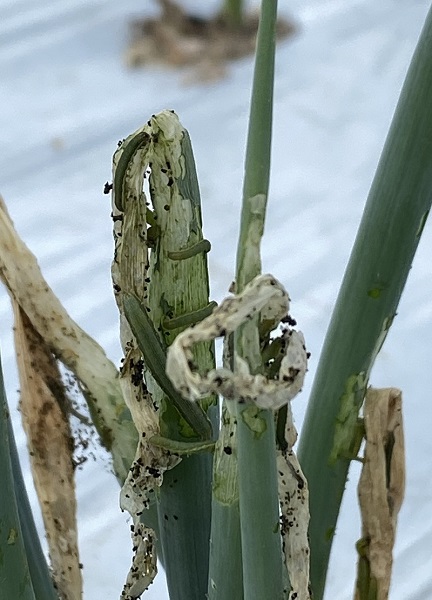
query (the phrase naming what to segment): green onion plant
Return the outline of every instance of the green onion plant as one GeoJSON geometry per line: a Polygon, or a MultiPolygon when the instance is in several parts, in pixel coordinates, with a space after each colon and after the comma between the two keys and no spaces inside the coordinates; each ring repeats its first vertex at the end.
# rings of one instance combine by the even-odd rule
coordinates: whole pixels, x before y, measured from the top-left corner
{"type": "MultiPolygon", "coordinates": [[[[121,143],[113,159],[113,210],[115,245],[113,280],[120,317],[124,362],[115,379],[116,400],[100,397],[91,409],[101,417],[108,413],[110,436],[122,435],[111,419],[132,419],[136,430],[124,440],[110,440],[108,448],[123,450],[113,458],[124,467],[117,475],[122,488],[121,505],[132,514],[134,558],[121,598],[138,598],[156,576],[156,556],[165,566],[170,600],[322,600],[324,593],[329,556],[349,467],[358,450],[358,421],[374,362],[392,324],[430,208],[432,191],[432,9],[428,16],[413,57],[371,189],[329,327],[310,398],[299,446],[299,467],[293,474],[294,445],[290,404],[307,352],[302,342],[294,353],[295,331],[289,328],[288,296],[274,277],[261,274],[260,245],[264,230],[269,188],[277,0],[262,0],[248,133],[234,294],[217,308],[209,299],[207,256],[211,245],[203,236],[199,189],[190,137],[173,111],[162,111],[121,143]],[[283,509],[293,499],[283,494],[287,476],[297,483],[301,502],[306,502],[305,486],[309,486],[310,548],[298,549],[289,533],[283,509]],[[224,336],[223,369],[216,369],[213,339],[224,336]],[[310,560],[310,583],[299,590],[296,573],[310,560]],[[280,338],[273,332],[282,318],[284,324],[280,338]]],[[[0,469],[2,492],[0,499],[0,597],[29,600],[53,600],[58,597],[38,541],[19,466],[0,370],[0,469]]],[[[243,14],[242,0],[225,0],[223,12],[229,23],[239,25],[243,14]]],[[[305,533],[308,527],[307,510],[289,515],[305,533]]]]}

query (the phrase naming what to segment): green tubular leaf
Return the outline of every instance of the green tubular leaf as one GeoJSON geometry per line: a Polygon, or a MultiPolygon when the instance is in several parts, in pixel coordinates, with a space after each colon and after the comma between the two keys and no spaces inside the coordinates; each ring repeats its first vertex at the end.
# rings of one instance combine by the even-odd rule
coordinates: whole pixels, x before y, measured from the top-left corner
{"type": "Polygon", "coordinates": [[[236,429],[235,417],[228,410],[227,401],[223,401],[222,410],[222,424],[220,434],[215,449],[213,467],[212,502],[212,520],[211,525],[208,600],[243,600],[243,581],[238,477],[236,429]]]}
{"type": "Polygon", "coordinates": [[[260,418],[265,433],[258,437],[240,417],[238,421],[238,448],[241,529],[243,568],[244,594],[245,598],[257,600],[264,597],[283,599],[281,539],[280,539],[277,486],[277,473],[273,461],[275,454],[275,435],[272,411],[262,410],[260,418]],[[250,580],[246,581],[248,574],[257,586],[252,589],[250,580]]]}
{"type": "Polygon", "coordinates": [[[243,582],[239,502],[225,505],[213,497],[212,508],[212,531],[210,539],[210,567],[208,589],[208,600],[243,600],[243,582]],[[218,526],[223,526],[223,535],[217,535],[216,530],[218,526]]]}
{"type": "Polygon", "coordinates": [[[201,439],[207,440],[212,438],[212,427],[202,408],[198,405],[182,398],[174,388],[165,371],[166,357],[163,347],[146,310],[135,296],[125,293],[124,300],[124,312],[141,351],[146,365],[160,387],[181,415],[201,439]]]}
{"type": "Polygon", "coordinates": [[[210,485],[200,485],[203,481],[208,483],[208,469],[211,471],[212,455],[208,452],[186,457],[173,469],[165,473],[163,485],[160,492],[159,513],[159,528],[164,552],[170,600],[204,600],[208,577],[208,563],[207,552],[210,535],[210,525],[211,489],[210,485]]]}
{"type": "Polygon", "coordinates": [[[241,24],[243,20],[244,6],[244,0],[224,0],[223,9],[222,13],[226,21],[229,25],[233,27],[237,27],[241,24]]]}
{"type": "Polygon", "coordinates": [[[366,383],[375,359],[396,313],[432,199],[432,15],[431,8],[412,60],[375,176],[327,333],[312,391],[300,441],[299,458],[309,483],[311,522],[310,526],[311,580],[314,599],[319,600],[323,597],[332,539],[327,533],[335,530],[350,461],[341,457],[332,465],[330,459],[334,448],[335,432],[340,421],[341,400],[354,376],[364,372],[366,383]]]}
{"type": "MultiPolygon", "coordinates": [[[[244,595],[249,600],[261,600],[265,598],[281,600],[284,594],[281,542],[279,527],[279,508],[274,419],[273,412],[237,405],[238,462],[244,595]]],[[[249,281],[261,272],[260,244],[263,233],[269,184],[271,145],[274,66],[277,8],[277,0],[262,0],[258,34],[245,166],[240,233],[237,252],[236,291],[241,292],[249,281]]],[[[242,326],[235,336],[235,352],[248,361],[251,373],[258,373],[263,371],[257,318],[242,326]]]]}
{"type": "Polygon", "coordinates": [[[27,494],[19,461],[17,450],[10,419],[8,419],[8,429],[9,435],[11,463],[20,522],[30,575],[36,600],[58,600],[58,596],[54,588],[47,562],[43,553],[27,494]]]}
{"type": "Polygon", "coordinates": [[[21,600],[43,600],[35,596],[26,553],[27,549],[24,540],[18,507],[10,454],[14,443],[10,436],[11,429],[9,424],[10,416],[6,401],[2,372],[0,363],[0,472],[1,490],[0,513],[0,586],[1,596],[8,599],[21,600]]]}

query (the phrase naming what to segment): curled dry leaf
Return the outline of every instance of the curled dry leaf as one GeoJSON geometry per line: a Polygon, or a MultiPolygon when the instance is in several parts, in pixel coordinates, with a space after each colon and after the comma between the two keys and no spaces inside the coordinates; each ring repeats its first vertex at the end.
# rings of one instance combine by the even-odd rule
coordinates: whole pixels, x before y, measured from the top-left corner
{"type": "Polygon", "coordinates": [[[267,274],[258,276],[247,285],[241,294],[225,299],[210,315],[194,326],[179,334],[168,350],[166,371],[174,385],[183,396],[191,400],[198,400],[207,396],[211,393],[219,393],[228,399],[251,402],[262,408],[277,409],[286,404],[298,394],[302,387],[307,367],[307,356],[302,332],[286,329],[284,354],[277,379],[268,379],[262,375],[252,375],[246,362],[239,355],[234,356],[235,366],[235,373],[225,368],[211,370],[204,374],[199,373],[194,367],[192,349],[195,344],[230,334],[260,311],[262,319],[280,320],[288,314],[289,298],[285,288],[271,275],[267,274]]]}
{"type": "Polygon", "coordinates": [[[358,487],[358,492],[362,518],[362,537],[357,544],[359,555],[358,571],[355,594],[355,600],[368,600],[372,598],[379,600],[388,600],[393,557],[392,552],[395,540],[397,517],[403,500],[405,484],[405,465],[401,391],[393,388],[379,389],[371,388],[367,391],[364,408],[364,419],[366,442],[363,468],[358,487]]]}
{"type": "Polygon", "coordinates": [[[58,367],[49,349],[17,302],[13,300],[15,323],[15,343],[17,355],[20,384],[20,407],[30,453],[30,459],[33,477],[41,508],[48,544],[54,582],[63,600],[77,600],[82,597],[82,579],[79,561],[76,516],[76,503],[73,466],[73,453],[74,447],[66,410],[68,402],[58,367]]]}

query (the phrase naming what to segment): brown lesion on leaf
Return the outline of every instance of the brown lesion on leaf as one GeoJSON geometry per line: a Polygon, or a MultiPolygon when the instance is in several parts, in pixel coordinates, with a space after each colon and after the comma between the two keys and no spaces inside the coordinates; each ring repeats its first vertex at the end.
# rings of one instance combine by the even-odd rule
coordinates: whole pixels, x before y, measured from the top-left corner
{"type": "MultiPolygon", "coordinates": [[[[246,13],[240,25],[233,25],[220,13],[208,18],[188,13],[172,0],[157,0],[160,7],[160,15],[155,18],[136,18],[130,24],[130,38],[129,45],[125,53],[125,61],[128,67],[135,68],[155,64],[160,64],[176,68],[188,67],[193,69],[187,79],[192,82],[217,80],[225,75],[228,62],[253,54],[254,50],[259,17],[258,13],[246,13]]],[[[280,40],[295,34],[296,28],[293,22],[280,18],[277,25],[277,35],[280,40]]]]}

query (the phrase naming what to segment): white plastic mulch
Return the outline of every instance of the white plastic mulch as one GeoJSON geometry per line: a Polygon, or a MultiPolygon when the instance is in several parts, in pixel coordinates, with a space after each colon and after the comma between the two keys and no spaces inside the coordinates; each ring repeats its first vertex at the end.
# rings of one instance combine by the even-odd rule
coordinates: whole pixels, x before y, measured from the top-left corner
{"type": "MultiPolygon", "coordinates": [[[[245,140],[253,61],[250,57],[235,64],[223,81],[193,87],[182,85],[182,74],[157,68],[130,72],[123,67],[121,54],[125,46],[128,19],[154,10],[152,3],[135,0],[68,0],[53,3],[46,0],[0,0],[0,143],[0,189],[20,234],[38,258],[47,279],[78,323],[99,341],[113,360],[120,360],[116,310],[110,286],[112,243],[109,198],[102,194],[103,183],[110,179],[111,157],[117,142],[163,108],[175,108],[192,137],[200,179],[206,236],[213,243],[210,258],[213,299],[222,300],[233,277],[241,191],[245,140]]],[[[272,183],[263,251],[263,269],[282,281],[292,297],[292,309],[312,354],[307,386],[293,406],[297,424],[301,424],[320,349],[370,185],[404,77],[429,6],[428,0],[295,0],[281,3],[280,12],[295,19],[299,26],[298,35],[278,47],[275,95],[275,122],[272,183]]],[[[391,600],[425,600],[432,597],[432,367],[432,228],[427,224],[396,319],[371,377],[373,386],[399,386],[404,392],[407,463],[407,491],[400,517],[391,600]]],[[[131,554],[128,525],[118,506],[118,485],[106,466],[90,462],[78,475],[80,550],[84,565],[85,599],[100,600],[119,597],[131,554]]],[[[343,504],[328,580],[327,600],[348,600],[352,595],[355,561],[354,541],[360,536],[355,487],[358,468],[354,465],[343,504]]],[[[0,342],[8,396],[13,413],[16,434],[33,505],[35,501],[17,407],[17,377],[14,362],[9,301],[6,292],[0,289],[0,342]]],[[[168,599],[162,574],[148,592],[147,599],[168,599]]],[[[210,11],[218,2],[187,1],[184,5],[210,11]]]]}

